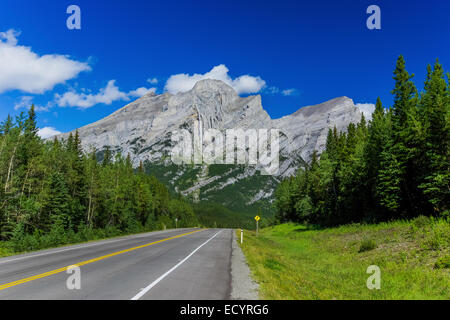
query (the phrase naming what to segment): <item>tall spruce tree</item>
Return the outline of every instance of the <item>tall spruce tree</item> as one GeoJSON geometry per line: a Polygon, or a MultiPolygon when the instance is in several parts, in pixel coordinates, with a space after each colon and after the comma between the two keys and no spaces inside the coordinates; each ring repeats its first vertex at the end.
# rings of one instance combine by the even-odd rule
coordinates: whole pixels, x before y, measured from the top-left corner
{"type": "Polygon", "coordinates": [[[414,216],[419,215],[423,208],[423,203],[421,195],[422,192],[418,189],[420,172],[422,167],[422,162],[420,158],[424,137],[418,109],[418,95],[417,90],[414,84],[411,80],[414,75],[410,75],[406,70],[404,56],[400,56],[397,61],[396,67],[394,73],[395,86],[392,92],[394,96],[394,103],[392,110],[393,144],[391,150],[393,156],[385,157],[387,159],[395,159],[396,166],[400,171],[400,199],[399,214],[410,216],[414,216]]]}
{"type": "Polygon", "coordinates": [[[424,152],[425,159],[424,164],[425,171],[423,175],[423,180],[420,186],[423,190],[432,206],[431,211],[436,214],[448,214],[450,199],[450,127],[449,123],[450,103],[448,85],[445,80],[442,66],[437,59],[432,70],[428,64],[427,71],[427,77],[424,87],[425,91],[421,98],[421,108],[426,138],[425,137],[424,152]]]}

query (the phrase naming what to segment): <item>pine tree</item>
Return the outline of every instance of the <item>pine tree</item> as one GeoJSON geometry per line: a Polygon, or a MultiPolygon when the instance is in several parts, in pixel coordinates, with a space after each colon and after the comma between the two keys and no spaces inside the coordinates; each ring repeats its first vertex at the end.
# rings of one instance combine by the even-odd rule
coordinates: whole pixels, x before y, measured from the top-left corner
{"type": "Polygon", "coordinates": [[[423,181],[420,185],[433,207],[433,212],[443,214],[448,210],[448,203],[450,203],[450,127],[449,123],[450,105],[448,85],[445,80],[442,66],[437,59],[432,71],[430,66],[427,67],[427,78],[424,87],[425,91],[421,100],[421,108],[426,137],[424,147],[424,153],[426,160],[424,163],[425,171],[423,175],[423,181]]]}
{"type": "Polygon", "coordinates": [[[379,164],[375,169],[374,175],[375,200],[383,209],[383,211],[379,213],[383,220],[398,216],[398,211],[400,207],[401,195],[401,186],[400,186],[402,175],[400,165],[393,150],[394,142],[392,131],[392,124],[391,120],[392,116],[392,110],[390,110],[384,117],[374,121],[372,129],[373,137],[374,141],[380,143],[381,149],[374,149],[380,152],[379,157],[379,164]]]}
{"type": "Polygon", "coordinates": [[[104,167],[109,165],[110,163],[111,165],[112,155],[109,146],[106,146],[104,152],[102,164],[104,167]]]}
{"type": "Polygon", "coordinates": [[[84,214],[85,214],[86,207],[87,185],[85,173],[85,163],[83,157],[83,152],[79,135],[78,130],[76,130],[72,143],[69,150],[69,169],[67,174],[68,186],[71,198],[70,207],[71,211],[70,220],[72,226],[76,229],[81,222],[85,220],[84,214]]]}
{"type": "Polygon", "coordinates": [[[86,225],[89,227],[93,227],[95,216],[96,209],[98,205],[99,183],[99,167],[97,162],[96,153],[94,149],[85,160],[86,162],[85,169],[86,167],[86,178],[87,196],[86,194],[87,202],[86,225]]]}
{"type": "Polygon", "coordinates": [[[386,147],[384,151],[381,154],[381,158],[380,169],[378,173],[376,186],[377,198],[380,204],[387,210],[387,215],[383,218],[391,218],[396,216],[396,212],[400,206],[400,188],[401,174],[400,167],[397,160],[389,147],[386,147]]]}
{"type": "Polygon", "coordinates": [[[28,116],[24,124],[24,134],[29,138],[33,138],[37,136],[38,131],[36,118],[37,118],[34,105],[32,105],[29,110],[28,112],[28,116]]]}
{"type": "Polygon", "coordinates": [[[65,229],[69,227],[70,217],[70,198],[68,190],[63,176],[59,173],[54,173],[50,176],[50,180],[47,198],[46,197],[45,211],[47,212],[49,220],[47,222],[51,224],[59,223],[63,225],[65,229]]]}
{"type": "Polygon", "coordinates": [[[7,135],[10,131],[14,124],[13,121],[13,120],[9,113],[5,121],[3,121],[0,125],[0,134],[3,135],[7,135]]]}
{"type": "Polygon", "coordinates": [[[410,75],[406,70],[404,57],[400,55],[397,61],[393,79],[395,80],[395,86],[391,93],[394,95],[393,118],[392,117],[394,131],[398,133],[397,139],[400,139],[401,133],[406,126],[407,116],[408,112],[413,108],[414,104],[413,98],[417,94],[417,90],[414,84],[411,80],[414,76],[414,74],[410,75]]]}
{"type": "Polygon", "coordinates": [[[396,69],[394,71],[395,88],[391,91],[394,95],[394,104],[392,110],[393,145],[390,151],[398,166],[401,175],[400,184],[401,191],[400,198],[400,210],[405,214],[407,213],[412,216],[417,215],[422,211],[424,206],[422,193],[418,187],[420,183],[420,172],[423,167],[423,161],[421,149],[424,143],[424,132],[418,109],[418,97],[417,90],[414,84],[411,80],[414,75],[409,75],[405,68],[405,61],[401,55],[397,61],[396,69]]]}
{"type": "Polygon", "coordinates": [[[21,123],[23,135],[23,143],[21,143],[18,152],[18,166],[24,166],[21,169],[25,171],[30,159],[37,156],[41,151],[40,143],[40,139],[37,133],[38,132],[35,109],[33,104],[28,111],[28,115],[21,123]]]}
{"type": "MultiPolygon", "coordinates": [[[[390,152],[387,146],[391,139],[392,133],[390,123],[390,114],[386,114],[380,98],[377,98],[375,109],[368,127],[367,140],[364,153],[366,168],[366,175],[365,179],[367,196],[367,207],[370,212],[369,215],[377,214],[378,207],[380,198],[380,194],[378,194],[378,200],[376,195],[377,181],[379,172],[382,168],[381,164],[382,160],[382,152],[390,152]]],[[[384,154],[385,158],[388,154],[384,154]]]]}

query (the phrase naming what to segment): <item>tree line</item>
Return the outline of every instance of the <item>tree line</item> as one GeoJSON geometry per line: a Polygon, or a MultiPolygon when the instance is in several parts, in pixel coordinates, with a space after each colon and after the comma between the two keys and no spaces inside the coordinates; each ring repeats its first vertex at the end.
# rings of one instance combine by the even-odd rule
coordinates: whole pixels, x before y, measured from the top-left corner
{"type": "Polygon", "coordinates": [[[415,217],[421,215],[449,217],[450,198],[450,74],[445,75],[442,65],[437,60],[433,67],[428,64],[423,93],[419,93],[412,79],[414,75],[407,73],[404,57],[400,56],[397,61],[394,73],[395,86],[392,92],[394,100],[392,107],[385,109],[378,97],[371,121],[367,122],[364,116],[358,124],[349,123],[346,132],[337,132],[336,128],[329,130],[325,149],[320,156],[315,151],[310,163],[299,169],[296,175],[281,182],[276,191],[275,206],[277,210],[277,220],[282,222],[286,221],[305,222],[324,226],[363,222],[374,222],[415,217]]]}
{"type": "Polygon", "coordinates": [[[0,124],[0,240],[5,240],[15,244],[15,251],[45,247],[69,242],[87,240],[112,235],[175,227],[175,219],[178,219],[178,227],[197,226],[198,220],[189,202],[177,195],[171,195],[166,187],[153,176],[144,174],[142,164],[138,170],[134,170],[129,156],[125,157],[119,154],[113,157],[108,148],[103,153],[103,160],[98,162],[96,149],[89,152],[83,152],[78,132],[69,135],[67,139],[44,140],[39,137],[34,106],[26,113],[23,112],[14,119],[10,116],[0,124]]]}

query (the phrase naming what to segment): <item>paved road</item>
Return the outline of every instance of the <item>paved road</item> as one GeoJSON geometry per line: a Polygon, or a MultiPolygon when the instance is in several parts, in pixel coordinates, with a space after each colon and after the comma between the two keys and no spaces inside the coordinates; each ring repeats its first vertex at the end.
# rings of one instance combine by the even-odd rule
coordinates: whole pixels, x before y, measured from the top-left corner
{"type": "Polygon", "coordinates": [[[230,272],[231,256],[232,230],[224,229],[181,229],[156,232],[42,251],[0,259],[0,299],[230,299],[231,276],[230,272]],[[68,290],[66,281],[76,273],[67,273],[67,266],[80,265],[81,289],[68,290]]]}

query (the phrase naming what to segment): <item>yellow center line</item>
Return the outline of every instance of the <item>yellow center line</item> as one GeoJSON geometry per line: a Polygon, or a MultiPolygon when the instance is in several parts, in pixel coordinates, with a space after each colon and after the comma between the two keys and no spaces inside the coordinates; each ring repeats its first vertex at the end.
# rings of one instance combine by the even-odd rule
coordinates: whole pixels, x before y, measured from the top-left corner
{"type": "Polygon", "coordinates": [[[0,286],[0,291],[14,286],[35,280],[66,271],[69,267],[76,266],[81,266],[105,259],[125,253],[156,244],[185,236],[198,232],[205,230],[206,229],[197,230],[182,234],[167,238],[156,241],[146,244],[116,252],[106,255],[85,261],[74,264],[64,267],[33,276],[19,280],[1,285],[0,286]]]}

